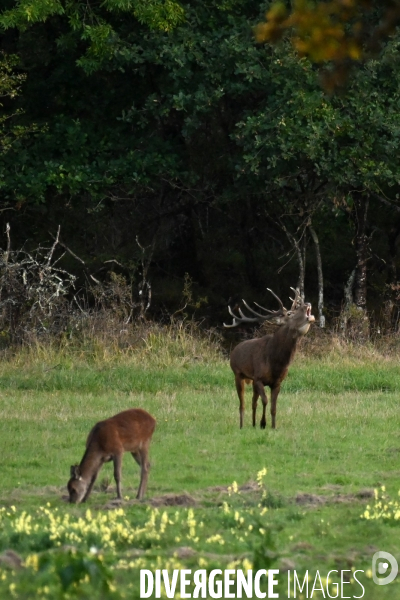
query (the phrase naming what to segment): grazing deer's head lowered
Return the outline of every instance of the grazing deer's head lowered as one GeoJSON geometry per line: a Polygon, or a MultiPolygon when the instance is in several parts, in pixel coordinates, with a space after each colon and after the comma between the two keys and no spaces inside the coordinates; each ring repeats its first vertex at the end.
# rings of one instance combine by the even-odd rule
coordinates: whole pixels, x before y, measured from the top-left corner
{"type": "Polygon", "coordinates": [[[145,493],[150,465],[148,458],[149,447],[156,422],[154,418],[147,412],[141,409],[128,409],[108,419],[99,422],[92,428],[87,439],[85,453],[80,464],[71,466],[70,477],[68,484],[69,502],[78,503],[86,501],[90,494],[98,474],[103,464],[112,460],[114,464],[114,476],[117,488],[117,498],[121,500],[121,477],[122,457],[124,452],[130,452],[141,468],[141,477],[137,496],[140,500],[145,493]]]}
{"type": "Polygon", "coordinates": [[[287,374],[289,366],[294,356],[298,339],[307,333],[311,324],[316,319],[311,313],[311,304],[304,303],[296,289],[295,294],[290,311],[286,309],[279,298],[272,290],[268,289],[279,302],[280,308],[274,312],[255,303],[259,310],[253,310],[243,299],[243,304],[252,316],[246,316],[239,307],[239,317],[228,307],[229,312],[233,318],[232,324],[224,327],[235,327],[243,323],[259,323],[267,321],[274,323],[280,326],[274,334],[269,334],[260,338],[248,340],[240,343],[233,350],[230,357],[230,364],[235,376],[236,387],[240,402],[239,410],[240,416],[240,428],[243,428],[244,402],[244,384],[253,381],[253,397],[252,402],[253,426],[255,426],[257,402],[260,395],[263,403],[263,410],[260,426],[263,430],[266,426],[266,408],[268,400],[263,386],[269,386],[271,390],[271,408],[272,428],[275,428],[276,404],[281,384],[287,374]]]}

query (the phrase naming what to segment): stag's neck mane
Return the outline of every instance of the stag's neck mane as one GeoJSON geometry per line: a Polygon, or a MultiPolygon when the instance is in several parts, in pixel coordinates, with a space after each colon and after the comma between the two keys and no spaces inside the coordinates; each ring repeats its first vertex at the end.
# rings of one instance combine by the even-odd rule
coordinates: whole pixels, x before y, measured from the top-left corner
{"type": "Polygon", "coordinates": [[[297,330],[291,329],[285,325],[279,327],[275,333],[270,336],[267,344],[269,348],[268,352],[270,358],[272,354],[274,359],[284,363],[285,362],[289,364],[292,360],[296,351],[297,344],[299,337],[297,330]]]}

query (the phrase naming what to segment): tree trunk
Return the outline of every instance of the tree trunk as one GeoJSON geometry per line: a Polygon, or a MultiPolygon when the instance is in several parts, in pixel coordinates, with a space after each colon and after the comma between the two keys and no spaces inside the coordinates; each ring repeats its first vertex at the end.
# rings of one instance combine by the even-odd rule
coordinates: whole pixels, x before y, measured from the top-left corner
{"type": "Polygon", "coordinates": [[[344,288],[344,295],[345,303],[340,315],[340,329],[343,336],[347,336],[347,326],[351,308],[354,304],[353,299],[353,290],[355,277],[355,273],[356,269],[353,269],[346,284],[344,288]]]}
{"type": "Polygon", "coordinates": [[[295,247],[298,259],[299,269],[299,274],[298,281],[296,287],[299,293],[302,300],[304,301],[304,296],[305,274],[305,253],[298,242],[294,237],[292,237],[295,247]]]}
{"type": "Polygon", "coordinates": [[[319,242],[318,237],[314,229],[310,223],[309,226],[309,230],[314,243],[315,247],[317,262],[318,286],[318,310],[319,326],[323,329],[325,326],[325,317],[323,313],[324,307],[323,277],[322,262],[319,242]]]}
{"type": "Polygon", "coordinates": [[[302,245],[299,244],[299,277],[297,287],[299,291],[302,300],[304,303],[305,295],[305,280],[306,258],[306,244],[307,242],[306,229],[304,229],[302,240],[302,245]]]}
{"type": "Polygon", "coordinates": [[[305,270],[306,246],[305,232],[303,229],[303,234],[298,241],[290,232],[289,232],[284,224],[280,222],[281,227],[295,251],[297,255],[297,257],[299,268],[299,275],[296,287],[303,301],[304,301],[305,270]],[[301,242],[303,237],[303,243],[301,242]]]}
{"type": "Polygon", "coordinates": [[[369,197],[361,192],[353,192],[353,198],[354,202],[353,219],[356,229],[355,243],[357,260],[354,284],[354,302],[357,307],[362,310],[366,310],[367,296],[367,271],[368,249],[368,237],[366,233],[367,217],[369,202],[369,197]]]}

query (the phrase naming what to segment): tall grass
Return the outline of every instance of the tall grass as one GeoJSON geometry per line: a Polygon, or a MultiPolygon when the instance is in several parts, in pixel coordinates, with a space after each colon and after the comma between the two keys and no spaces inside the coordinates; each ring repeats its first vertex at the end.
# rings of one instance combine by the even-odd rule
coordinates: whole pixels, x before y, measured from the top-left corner
{"type": "Polygon", "coordinates": [[[125,363],[160,368],[172,366],[181,366],[191,361],[214,362],[222,358],[218,335],[212,331],[206,332],[201,330],[194,321],[172,321],[168,326],[152,322],[141,322],[128,326],[103,314],[89,317],[81,322],[79,328],[56,337],[34,338],[27,345],[2,352],[5,358],[2,364],[27,367],[41,362],[50,364],[55,362],[87,364],[100,363],[108,364],[125,363]]]}
{"type": "MultiPolygon", "coordinates": [[[[40,362],[52,363],[56,360],[69,362],[102,363],[128,362],[132,364],[144,364],[156,367],[177,366],[193,361],[216,363],[228,355],[227,348],[232,347],[245,338],[252,337],[250,332],[246,335],[235,332],[233,342],[224,342],[225,333],[232,335],[232,331],[226,332],[225,328],[207,330],[193,320],[171,320],[168,324],[146,321],[140,321],[127,324],[107,312],[101,311],[94,314],[83,314],[81,318],[70,323],[62,333],[55,335],[31,335],[28,342],[21,346],[4,347],[1,351],[2,363],[24,366],[40,362]]],[[[314,327],[299,343],[296,361],[300,357],[317,360],[321,363],[349,366],[367,362],[384,364],[395,362],[400,350],[400,334],[393,334],[371,338],[369,342],[358,343],[329,330],[324,330],[314,327]]],[[[257,335],[274,332],[276,327],[265,325],[257,335]]]]}
{"type": "MultiPolygon", "coordinates": [[[[125,326],[111,319],[104,320],[104,315],[85,321],[77,332],[50,339],[36,339],[26,346],[5,352],[0,363],[0,389],[72,390],[90,392],[113,390],[121,392],[156,392],[166,386],[170,388],[222,388],[227,385],[233,386],[233,376],[229,368],[227,354],[223,347],[223,337],[215,331],[205,332],[194,321],[176,321],[166,325],[148,322],[125,326]]],[[[392,338],[386,343],[359,345],[315,328],[300,343],[297,354],[282,388],[282,394],[308,390],[336,394],[352,391],[372,391],[395,392],[400,390],[400,365],[395,351],[396,345],[392,338]]]]}

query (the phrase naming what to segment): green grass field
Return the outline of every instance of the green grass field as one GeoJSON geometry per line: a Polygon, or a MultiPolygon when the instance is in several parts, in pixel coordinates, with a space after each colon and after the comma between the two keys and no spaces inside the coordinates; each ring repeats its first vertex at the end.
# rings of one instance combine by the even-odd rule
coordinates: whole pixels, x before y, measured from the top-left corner
{"type": "MultiPolygon", "coordinates": [[[[188,349],[180,338],[165,343],[156,336],[136,354],[98,357],[68,353],[21,354],[0,365],[0,448],[1,454],[0,511],[0,598],[139,598],[139,569],[258,569],[271,567],[280,570],[279,598],[287,598],[287,570],[311,574],[310,592],[317,569],[323,579],[331,569],[346,572],[343,597],[363,597],[369,599],[400,599],[398,581],[379,587],[371,581],[371,560],[376,550],[388,551],[400,561],[400,523],[390,505],[379,519],[361,519],[368,504],[373,515],[374,489],[396,501],[400,487],[400,423],[399,412],[400,370],[397,360],[376,353],[333,351],[324,358],[298,354],[278,398],[277,430],[251,428],[251,394],[248,388],[245,427],[239,430],[238,402],[229,363],[205,342],[188,349]],[[158,419],[151,449],[152,468],[145,502],[134,501],[140,471],[128,453],[123,460],[123,504],[113,504],[115,490],[110,463],[104,467],[88,503],[73,507],[65,502],[69,466],[82,458],[86,436],[95,422],[130,407],[143,407],[158,419]],[[264,467],[268,470],[259,486],[256,476],[264,467]],[[352,570],[363,570],[358,576],[365,593],[352,575],[352,570]]],[[[295,597],[330,597],[316,586],[313,594],[295,597]]]]}

